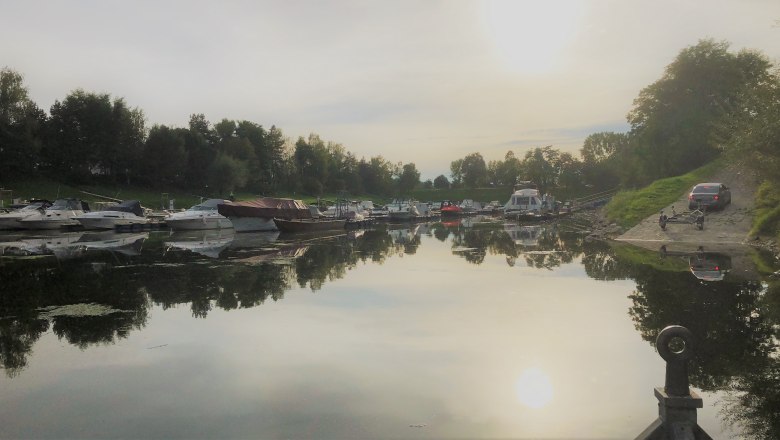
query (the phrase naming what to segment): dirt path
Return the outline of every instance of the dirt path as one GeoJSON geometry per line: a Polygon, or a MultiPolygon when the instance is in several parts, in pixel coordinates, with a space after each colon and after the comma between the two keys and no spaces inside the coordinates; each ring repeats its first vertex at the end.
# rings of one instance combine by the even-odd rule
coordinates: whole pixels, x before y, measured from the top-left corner
{"type": "MultiPolygon", "coordinates": [[[[717,172],[709,177],[706,181],[723,183],[731,188],[732,196],[732,203],[721,211],[706,212],[704,230],[698,230],[694,225],[684,224],[668,224],[665,231],[658,226],[658,214],[649,217],[633,228],[616,238],[616,240],[639,243],[644,242],[656,242],[683,244],[732,246],[746,243],[749,239],[748,234],[752,224],[753,206],[753,199],[757,186],[756,177],[749,171],[732,166],[717,172]]],[[[675,203],[664,208],[666,214],[671,215],[673,205],[679,213],[688,209],[687,191],[675,203]]]]}

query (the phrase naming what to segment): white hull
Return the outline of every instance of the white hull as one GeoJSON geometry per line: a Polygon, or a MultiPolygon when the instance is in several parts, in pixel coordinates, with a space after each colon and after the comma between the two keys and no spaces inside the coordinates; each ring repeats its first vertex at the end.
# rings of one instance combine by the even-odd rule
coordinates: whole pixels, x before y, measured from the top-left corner
{"type": "Polygon", "coordinates": [[[258,217],[230,217],[230,219],[236,232],[255,232],[274,231],[278,231],[278,229],[272,218],[258,217]]]}
{"type": "Polygon", "coordinates": [[[70,218],[66,218],[64,219],[52,219],[34,220],[26,219],[19,222],[24,229],[39,230],[52,230],[64,228],[64,227],[79,226],[80,224],[77,220],[70,218]]]}
{"type": "Polygon", "coordinates": [[[22,217],[2,217],[0,220],[0,230],[19,229],[23,227],[19,221],[22,217]]]}
{"type": "Polygon", "coordinates": [[[232,222],[228,219],[224,217],[213,217],[186,218],[182,219],[173,219],[169,218],[165,220],[167,226],[174,230],[198,230],[221,229],[226,229],[233,228],[232,222]]]}
{"type": "Polygon", "coordinates": [[[119,226],[127,226],[148,224],[148,220],[146,218],[134,216],[135,218],[126,217],[124,218],[114,218],[100,217],[86,218],[82,217],[78,219],[79,223],[86,229],[114,229],[119,226]]]}

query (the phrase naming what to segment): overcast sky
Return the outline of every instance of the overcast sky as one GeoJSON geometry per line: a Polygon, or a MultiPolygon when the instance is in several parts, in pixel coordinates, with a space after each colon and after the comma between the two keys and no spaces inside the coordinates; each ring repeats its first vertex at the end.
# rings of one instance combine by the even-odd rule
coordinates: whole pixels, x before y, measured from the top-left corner
{"type": "Polygon", "coordinates": [[[392,162],[415,162],[424,179],[449,174],[449,162],[478,151],[488,160],[502,159],[509,149],[521,156],[531,148],[548,145],[576,153],[587,135],[599,131],[627,131],[626,115],[639,91],[659,78],[680,50],[706,38],[730,41],[732,49],[758,49],[776,63],[780,57],[780,0],[643,0],[429,1],[423,0],[349,1],[280,0],[276,1],[20,1],[0,0],[0,63],[23,74],[32,99],[44,110],[76,88],[108,93],[144,110],[148,124],[186,126],[191,113],[204,113],[213,124],[221,119],[248,120],[267,126],[275,125],[293,140],[313,132],[364,158],[380,155],[392,162]]]}

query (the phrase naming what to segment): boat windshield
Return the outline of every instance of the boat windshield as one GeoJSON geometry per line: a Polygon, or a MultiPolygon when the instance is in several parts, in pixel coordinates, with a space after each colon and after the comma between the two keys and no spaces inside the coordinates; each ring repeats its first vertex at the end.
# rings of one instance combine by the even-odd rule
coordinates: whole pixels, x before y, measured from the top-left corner
{"type": "Polygon", "coordinates": [[[218,207],[214,206],[200,205],[195,205],[188,209],[190,211],[216,211],[218,207]]]}
{"type": "Polygon", "coordinates": [[[74,199],[57,199],[52,205],[49,209],[54,210],[80,210],[81,208],[79,201],[74,199]]]}
{"type": "Polygon", "coordinates": [[[19,209],[19,211],[29,211],[36,210],[45,206],[43,202],[35,202],[30,204],[23,207],[24,208],[19,209]]]}

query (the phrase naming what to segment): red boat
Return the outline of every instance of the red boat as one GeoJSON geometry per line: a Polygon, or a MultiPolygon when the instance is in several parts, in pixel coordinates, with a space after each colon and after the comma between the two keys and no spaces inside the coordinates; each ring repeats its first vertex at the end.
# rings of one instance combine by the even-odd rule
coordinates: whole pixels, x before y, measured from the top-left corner
{"type": "Polygon", "coordinates": [[[455,216],[463,214],[463,210],[456,202],[448,201],[443,201],[441,204],[440,211],[442,216],[455,216]]]}

